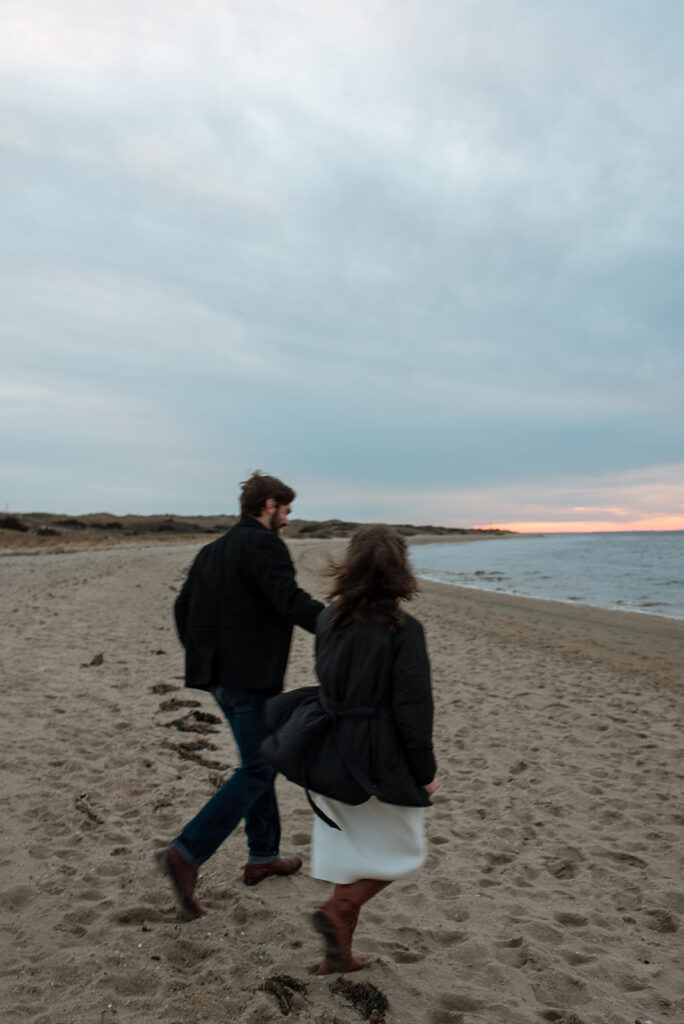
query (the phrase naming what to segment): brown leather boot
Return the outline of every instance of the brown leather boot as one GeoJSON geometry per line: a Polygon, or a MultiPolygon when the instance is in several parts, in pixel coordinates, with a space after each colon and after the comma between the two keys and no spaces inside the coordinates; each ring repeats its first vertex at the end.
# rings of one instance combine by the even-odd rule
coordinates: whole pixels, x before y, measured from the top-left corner
{"type": "Polygon", "coordinates": [[[361,879],[353,883],[336,885],[332,897],[318,909],[313,916],[314,927],[323,936],[325,944],[325,958],[316,972],[320,975],[338,972],[361,970],[366,960],[352,956],[351,945],[352,936],[358,920],[360,907],[390,883],[386,880],[361,879]]]}
{"type": "Polygon", "coordinates": [[[205,912],[194,897],[194,890],[197,878],[197,872],[191,865],[187,863],[174,845],[170,845],[154,853],[157,864],[163,873],[169,878],[181,908],[188,917],[200,917],[205,912]]]}
{"type": "Polygon", "coordinates": [[[288,856],[263,864],[246,864],[243,869],[243,880],[246,885],[253,886],[270,876],[284,876],[296,873],[302,867],[302,859],[298,856],[288,856]]]}

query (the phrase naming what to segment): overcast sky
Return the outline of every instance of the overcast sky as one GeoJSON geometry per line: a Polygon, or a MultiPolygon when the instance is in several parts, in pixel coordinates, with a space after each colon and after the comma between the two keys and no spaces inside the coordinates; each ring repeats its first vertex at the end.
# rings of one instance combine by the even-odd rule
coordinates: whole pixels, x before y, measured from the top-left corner
{"type": "Polygon", "coordinates": [[[544,524],[544,528],[684,528],[684,140],[682,136],[684,5],[677,0],[265,0],[3,0],[0,4],[0,155],[1,253],[0,503],[12,511],[234,513],[240,481],[257,467],[294,485],[297,517],[456,524],[544,524]]]}

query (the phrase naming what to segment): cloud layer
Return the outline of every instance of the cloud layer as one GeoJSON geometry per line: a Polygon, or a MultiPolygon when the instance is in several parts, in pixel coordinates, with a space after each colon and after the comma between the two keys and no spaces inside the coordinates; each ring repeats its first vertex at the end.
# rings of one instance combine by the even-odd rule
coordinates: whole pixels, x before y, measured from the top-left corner
{"type": "Polygon", "coordinates": [[[492,3],[282,2],[96,4],[6,3],[0,16],[0,90],[2,313],[1,501],[19,509],[209,512],[234,508],[237,482],[256,466],[283,476],[300,491],[299,515],[446,522],[636,522],[663,517],[684,527],[682,480],[682,141],[677,125],[684,91],[680,54],[684,9],[663,0],[650,5],[497,0],[492,3]],[[639,481],[626,504],[621,480],[639,481]]]}

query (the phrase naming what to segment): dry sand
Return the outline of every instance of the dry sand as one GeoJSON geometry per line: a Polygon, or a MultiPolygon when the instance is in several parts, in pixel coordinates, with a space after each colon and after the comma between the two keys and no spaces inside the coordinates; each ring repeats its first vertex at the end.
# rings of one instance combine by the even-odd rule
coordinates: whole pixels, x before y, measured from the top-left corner
{"type": "MultiPolygon", "coordinates": [[[[598,611],[425,584],[413,610],[425,625],[433,669],[436,713],[435,743],[442,786],[427,817],[430,857],[421,873],[386,890],[363,910],[354,949],[370,958],[367,968],[345,980],[374,985],[388,1000],[387,1024],[485,1024],[683,1022],[682,920],[684,911],[681,707],[683,622],[598,611]]],[[[16,555],[0,558],[0,609],[6,628],[3,649],[1,915],[1,1021],[64,1024],[239,1022],[270,1024],[286,1018],[298,1024],[350,1024],[364,1019],[343,985],[308,973],[321,954],[308,917],[329,887],[307,876],[311,815],[303,794],[284,780],[277,782],[284,826],[283,852],[300,852],[306,863],[300,875],[247,888],[240,882],[246,847],[242,833],[235,833],[204,867],[197,895],[209,913],[191,923],[179,920],[168,885],[153,866],[152,851],[179,831],[237,760],[228,727],[215,719],[211,697],[182,688],[182,655],[172,624],[172,601],[200,542],[16,555]]],[[[292,541],[301,583],[319,597],[325,590],[320,571],[329,551],[341,551],[345,542],[292,541]]],[[[297,630],[287,682],[290,687],[312,682],[312,637],[297,630]]]]}

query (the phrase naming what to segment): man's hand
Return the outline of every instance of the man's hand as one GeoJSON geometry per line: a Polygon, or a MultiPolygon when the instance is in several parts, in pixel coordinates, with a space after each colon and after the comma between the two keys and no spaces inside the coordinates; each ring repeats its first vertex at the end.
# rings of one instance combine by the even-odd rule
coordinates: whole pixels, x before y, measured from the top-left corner
{"type": "Polygon", "coordinates": [[[439,779],[435,778],[428,784],[423,787],[427,794],[430,796],[439,788],[440,784],[439,779]]]}

